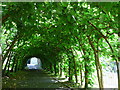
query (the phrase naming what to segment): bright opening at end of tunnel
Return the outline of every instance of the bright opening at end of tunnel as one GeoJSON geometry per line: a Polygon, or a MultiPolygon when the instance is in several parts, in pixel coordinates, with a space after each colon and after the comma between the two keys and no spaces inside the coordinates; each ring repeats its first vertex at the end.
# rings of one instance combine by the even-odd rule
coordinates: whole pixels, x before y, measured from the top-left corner
{"type": "Polygon", "coordinates": [[[42,64],[40,59],[35,57],[33,57],[29,59],[28,58],[27,65],[25,68],[26,69],[42,69],[42,64]]]}

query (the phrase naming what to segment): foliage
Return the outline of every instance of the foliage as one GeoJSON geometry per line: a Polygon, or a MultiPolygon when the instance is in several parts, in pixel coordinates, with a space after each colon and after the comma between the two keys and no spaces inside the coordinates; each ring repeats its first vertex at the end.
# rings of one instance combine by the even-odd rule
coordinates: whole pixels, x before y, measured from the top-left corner
{"type": "MultiPolygon", "coordinates": [[[[117,37],[118,31],[118,23],[117,19],[118,13],[118,3],[116,2],[104,3],[94,2],[77,2],[79,3],[71,2],[61,2],[57,3],[53,2],[33,2],[29,3],[25,2],[21,3],[15,3],[10,2],[12,3],[4,3],[2,4],[7,6],[3,8],[3,27],[2,25],[3,33],[2,40],[4,41],[2,47],[3,51],[3,57],[9,48],[5,48],[11,46],[13,41],[17,38],[17,40],[13,47],[10,51],[13,52],[12,57],[17,59],[19,61],[18,64],[20,65],[19,69],[25,68],[24,67],[24,66],[28,58],[35,56],[41,58],[43,65],[44,68],[49,69],[53,71],[54,70],[49,68],[51,64],[55,64],[57,68],[59,68],[58,63],[62,61],[62,68],[66,75],[68,76],[69,68],[70,67],[74,69],[73,56],[76,64],[77,75],[79,74],[80,66],[81,64],[82,66],[82,72],[85,72],[85,62],[88,66],[87,68],[89,71],[89,76],[87,76],[89,80],[88,84],[93,85],[92,74],[94,73],[95,69],[95,63],[94,52],[95,52],[91,47],[91,46],[87,37],[90,36],[91,41],[94,46],[99,53],[99,57],[106,57],[110,58],[110,57],[114,58],[118,57],[117,54],[117,47],[118,43],[117,41],[118,35],[117,37]],[[105,38],[108,40],[114,52],[111,51],[111,48],[106,41],[105,38]],[[84,49],[86,53],[84,55],[83,53],[83,49],[84,49]],[[86,62],[85,58],[90,59],[86,62]],[[71,64],[69,64],[69,61],[71,61],[71,64]]],[[[75,75],[73,69],[71,74],[75,75]]],[[[115,59],[112,60],[115,61],[115,59]]]]}

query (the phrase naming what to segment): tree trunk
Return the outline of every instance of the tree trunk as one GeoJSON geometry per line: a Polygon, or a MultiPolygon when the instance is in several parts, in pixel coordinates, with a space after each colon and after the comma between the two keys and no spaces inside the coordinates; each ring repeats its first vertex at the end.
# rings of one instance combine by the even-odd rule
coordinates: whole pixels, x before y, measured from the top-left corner
{"type": "Polygon", "coordinates": [[[118,64],[119,67],[117,68],[119,68],[118,73],[118,90],[120,90],[120,61],[118,64]]]}
{"type": "Polygon", "coordinates": [[[54,73],[53,66],[53,64],[51,64],[51,73],[54,73]]]}
{"type": "MultiPolygon", "coordinates": [[[[88,57],[84,57],[85,63],[84,62],[85,66],[85,88],[88,88],[88,84],[89,80],[88,79],[89,73],[88,66],[89,68],[88,63],[89,57],[88,57]]],[[[84,54],[84,56],[87,56],[86,55],[86,53],[84,48],[82,48],[82,50],[84,54]]],[[[82,46],[81,45],[81,47],[82,47],[82,46]]]]}
{"type": "Polygon", "coordinates": [[[10,66],[10,61],[12,60],[9,60],[7,70],[6,75],[8,75],[10,66]]]}
{"type": "Polygon", "coordinates": [[[52,62],[49,66],[49,69],[51,73],[53,73],[52,62]]]}
{"type": "Polygon", "coordinates": [[[15,38],[7,51],[3,57],[2,61],[3,60],[2,64],[3,63],[4,63],[5,60],[8,55],[8,54],[13,47],[16,42],[18,38],[16,36],[15,38]]]}
{"type": "Polygon", "coordinates": [[[69,58],[69,81],[72,81],[72,71],[71,64],[71,60],[69,58]]]}
{"type": "Polygon", "coordinates": [[[16,73],[18,70],[18,59],[16,59],[15,70],[16,73]]]}
{"type": "MultiPolygon", "coordinates": [[[[105,40],[109,46],[111,50],[112,53],[114,54],[114,51],[112,47],[107,39],[97,27],[90,22],[88,21],[89,24],[95,28],[95,31],[96,29],[105,40]]],[[[120,61],[119,57],[117,61],[117,59],[117,58],[113,55],[112,59],[114,57],[116,58],[114,58],[116,63],[117,69],[118,81],[118,89],[120,90],[120,71],[119,73],[120,69],[118,64],[119,62],[118,61],[120,61]]],[[[120,37],[120,32],[118,32],[118,37],[120,37]]],[[[120,40],[119,41],[120,43],[120,40]]]]}
{"type": "MultiPolygon", "coordinates": [[[[118,80],[118,90],[120,90],[120,45],[118,47],[118,57],[117,68],[118,80]]],[[[120,43],[120,30],[119,28],[118,37],[118,42],[120,43]]],[[[120,7],[120,4],[119,5],[120,7]]],[[[120,11],[120,10],[119,9],[119,11],[120,11]]],[[[119,20],[119,22],[120,22],[120,21],[119,20]]],[[[120,26],[119,25],[119,27],[120,27],[120,26]]]]}
{"type": "MultiPolygon", "coordinates": [[[[84,58],[85,62],[84,65],[85,63],[85,74],[84,72],[85,78],[85,88],[88,88],[88,76],[89,70],[87,69],[88,65],[87,64],[87,60],[88,59],[84,58]]],[[[83,52],[85,54],[81,56],[85,56],[86,54],[84,49],[80,43],[79,39],[76,35],[75,37],[78,41],[80,47],[81,45],[82,49],[83,52]]],[[[81,80],[81,86],[83,81],[82,78],[82,69],[80,65],[81,70],[80,68],[81,80]]],[[[79,50],[82,50],[80,48],[79,46],[79,50]]],[[[81,54],[82,54],[82,53],[81,52],[81,54]]]]}
{"type": "Polygon", "coordinates": [[[81,86],[83,85],[83,80],[82,75],[83,77],[82,72],[82,65],[80,65],[80,74],[81,86]]]}
{"type": "Polygon", "coordinates": [[[60,78],[62,75],[62,62],[60,62],[60,78]]]}
{"type": "Polygon", "coordinates": [[[1,43],[0,45],[0,90],[2,90],[2,77],[1,79],[2,75],[2,54],[1,43]]]}
{"type": "Polygon", "coordinates": [[[76,83],[78,83],[77,75],[77,71],[76,64],[75,57],[72,51],[72,47],[71,49],[72,58],[74,65],[74,72],[76,83]]]}
{"type": "Polygon", "coordinates": [[[54,71],[55,75],[57,75],[56,64],[54,64],[54,71]]]}
{"type": "Polygon", "coordinates": [[[85,88],[88,88],[88,68],[87,70],[88,66],[85,62],[85,88]]]}
{"type": "Polygon", "coordinates": [[[11,60],[13,52],[11,52],[8,65],[7,74],[9,73],[10,65],[11,60]]]}
{"type": "Polygon", "coordinates": [[[67,53],[67,56],[69,60],[68,61],[69,65],[68,72],[69,76],[68,74],[69,78],[67,79],[70,81],[72,81],[73,77],[72,72],[72,64],[71,59],[69,55],[70,54],[69,49],[67,49],[64,47],[67,53]]]}
{"type": "Polygon", "coordinates": [[[56,69],[58,76],[59,74],[59,64],[60,63],[56,64],[56,69]]]}
{"type": "Polygon", "coordinates": [[[6,72],[5,72],[7,68],[8,63],[9,63],[11,53],[10,51],[7,61],[3,70],[3,76],[4,76],[6,72]]]}
{"type": "Polygon", "coordinates": [[[88,37],[89,43],[91,46],[94,52],[95,59],[95,63],[97,72],[97,74],[99,85],[100,88],[103,88],[103,84],[102,73],[101,65],[100,65],[98,53],[96,52],[98,52],[95,48],[92,42],[91,41],[89,35],[88,37]]]}
{"type": "Polygon", "coordinates": [[[14,70],[14,69],[16,58],[13,58],[13,62],[11,70],[12,73],[14,70]]]}

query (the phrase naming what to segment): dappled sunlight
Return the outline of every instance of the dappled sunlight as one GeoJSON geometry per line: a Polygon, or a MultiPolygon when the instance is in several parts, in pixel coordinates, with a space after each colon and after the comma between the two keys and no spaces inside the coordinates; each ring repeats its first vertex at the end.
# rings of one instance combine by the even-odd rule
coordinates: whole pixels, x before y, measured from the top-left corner
{"type": "Polygon", "coordinates": [[[0,44],[1,42],[0,49],[0,56],[2,69],[3,87],[16,88],[50,88],[66,87],[69,88],[119,88],[120,90],[120,55],[118,55],[119,48],[120,50],[118,39],[120,37],[120,33],[118,30],[118,12],[119,2],[94,2],[96,3],[88,2],[81,2],[82,0],[78,0],[79,2],[73,3],[75,2],[56,2],[58,3],[50,2],[23,2],[19,3],[15,2],[5,3],[6,2],[1,3],[3,7],[2,8],[2,17],[1,19],[2,23],[0,35],[1,37],[0,44]]]}
{"type": "Polygon", "coordinates": [[[39,72],[35,70],[30,70],[32,71],[21,71],[17,72],[17,75],[13,77],[14,76],[12,76],[14,79],[6,77],[4,77],[6,78],[2,80],[4,80],[3,87],[8,88],[8,87],[12,88],[16,87],[14,88],[60,88],[61,86],[58,82],[58,81],[52,78],[46,74],[45,75],[44,71],[39,71],[39,72]],[[24,73],[26,74],[23,74],[24,73]],[[13,83],[10,83],[11,82],[13,83]]]}

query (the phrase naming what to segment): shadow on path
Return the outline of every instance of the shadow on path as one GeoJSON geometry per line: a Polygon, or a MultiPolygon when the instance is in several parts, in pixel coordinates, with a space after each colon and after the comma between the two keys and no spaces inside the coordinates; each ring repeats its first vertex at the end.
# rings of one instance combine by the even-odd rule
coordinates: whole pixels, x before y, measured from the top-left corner
{"type": "MultiPolygon", "coordinates": [[[[37,71],[39,70],[26,70],[28,71],[21,71],[26,73],[25,74],[24,77],[22,76],[18,76],[22,79],[19,79],[16,78],[15,83],[14,81],[15,87],[13,88],[60,88],[61,85],[59,83],[58,84],[56,80],[52,79],[53,78],[48,75],[48,74],[41,70],[37,71]],[[23,78],[25,79],[23,79],[21,78],[23,78]]],[[[12,81],[11,83],[13,83],[12,81]]],[[[10,88],[9,86],[8,88],[10,88]]]]}

